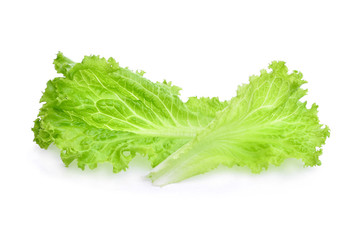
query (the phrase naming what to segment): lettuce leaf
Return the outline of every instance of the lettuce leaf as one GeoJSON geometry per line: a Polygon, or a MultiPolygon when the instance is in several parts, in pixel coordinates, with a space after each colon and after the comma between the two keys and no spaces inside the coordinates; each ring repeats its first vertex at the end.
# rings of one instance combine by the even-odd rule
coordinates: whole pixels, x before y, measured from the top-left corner
{"type": "Polygon", "coordinates": [[[247,84],[240,86],[235,97],[231,100],[227,108],[220,112],[210,124],[193,138],[151,171],[149,176],[155,185],[164,185],[177,182],[193,176],[207,172],[221,164],[230,167],[235,165],[248,167],[255,173],[259,173],[270,165],[279,166],[285,159],[292,158],[301,159],[305,166],[321,165],[319,158],[322,152],[321,148],[329,134],[329,128],[320,124],[317,114],[318,105],[314,104],[308,109],[306,103],[299,100],[308,92],[300,87],[307,81],[302,80],[302,74],[297,71],[289,74],[284,62],[273,62],[269,67],[272,71],[262,70],[260,76],[252,76],[247,84]]]}
{"type": "Polygon", "coordinates": [[[54,61],[55,69],[64,77],[58,77],[48,82],[47,87],[40,101],[44,103],[35,122],[33,130],[35,137],[34,139],[39,146],[46,149],[51,144],[55,144],[61,151],[61,157],[66,166],[76,160],[79,167],[83,169],[87,166],[91,169],[96,168],[99,163],[108,162],[112,163],[114,172],[118,172],[127,168],[130,161],[138,154],[148,156],[152,166],[156,166],[164,159],[194,137],[196,133],[207,126],[213,119],[216,113],[227,106],[227,102],[221,102],[216,98],[191,98],[185,104],[179,97],[180,88],[171,84],[172,82],[154,83],[143,77],[144,71],[133,72],[129,69],[120,67],[116,61],[111,58],[107,60],[96,56],[85,57],[81,63],[76,63],[65,57],[62,53],[58,53],[57,57],[54,61]]]}

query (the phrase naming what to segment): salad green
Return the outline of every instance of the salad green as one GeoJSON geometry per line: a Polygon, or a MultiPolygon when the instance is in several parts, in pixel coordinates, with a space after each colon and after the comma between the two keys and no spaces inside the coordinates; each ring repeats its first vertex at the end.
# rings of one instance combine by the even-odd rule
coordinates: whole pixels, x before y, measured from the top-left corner
{"type": "Polygon", "coordinates": [[[127,68],[121,68],[113,58],[106,59],[95,56],[86,56],[81,63],[76,63],[59,53],[54,61],[55,68],[62,76],[49,81],[40,101],[44,103],[35,122],[33,129],[36,143],[41,147],[47,149],[52,143],[61,150],[61,157],[66,166],[76,160],[79,167],[83,169],[87,166],[91,169],[96,168],[99,163],[108,162],[112,163],[114,173],[127,169],[129,163],[137,154],[146,155],[154,168],[149,175],[155,185],[164,185],[182,180],[211,170],[222,164],[230,167],[235,165],[248,167],[256,174],[272,165],[278,166],[287,158],[301,159],[306,166],[320,165],[321,148],[330,132],[328,127],[320,124],[317,114],[317,105],[313,104],[309,109],[300,99],[308,92],[301,87],[305,83],[300,72],[289,73],[284,62],[274,62],[269,66],[270,71],[262,70],[260,76],[251,76],[249,83],[238,87],[237,94],[231,101],[220,102],[218,98],[202,98],[192,97],[184,103],[179,97],[180,88],[166,81],[154,83],[143,77],[144,71],[133,72],[127,68]]]}
{"type": "Polygon", "coordinates": [[[87,166],[92,169],[97,167],[98,163],[107,162],[112,163],[114,172],[118,172],[127,168],[130,161],[138,154],[147,155],[153,166],[157,165],[164,159],[195,136],[200,129],[204,129],[213,118],[217,112],[227,106],[227,102],[221,102],[216,98],[200,98],[192,97],[185,103],[179,99],[180,88],[171,84],[172,82],[154,83],[143,77],[143,72],[133,72],[126,68],[120,68],[113,58],[107,60],[96,56],[85,57],[81,63],[74,63],[60,52],[54,61],[55,69],[63,75],[48,82],[47,87],[40,101],[44,103],[35,122],[34,131],[36,144],[45,149],[53,142],[61,151],[61,157],[66,166],[76,160],[79,167],[83,169],[87,166]]]}

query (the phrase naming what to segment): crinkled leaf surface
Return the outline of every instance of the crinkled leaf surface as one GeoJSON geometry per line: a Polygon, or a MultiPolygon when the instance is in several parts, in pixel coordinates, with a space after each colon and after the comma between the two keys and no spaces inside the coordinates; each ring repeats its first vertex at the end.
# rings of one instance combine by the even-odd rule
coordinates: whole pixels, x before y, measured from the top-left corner
{"type": "Polygon", "coordinates": [[[172,154],[154,169],[149,176],[156,185],[164,185],[180,181],[189,177],[209,171],[221,164],[228,166],[236,165],[249,167],[253,172],[257,173],[267,168],[270,164],[278,166],[286,159],[291,158],[301,159],[306,166],[320,165],[319,156],[322,152],[321,148],[329,134],[329,128],[320,124],[317,114],[317,105],[313,104],[308,110],[305,102],[299,101],[308,92],[301,88],[304,81],[300,72],[295,71],[289,74],[284,62],[273,62],[269,67],[272,71],[262,70],[260,76],[252,76],[248,84],[238,87],[237,96],[231,100],[228,107],[217,115],[207,128],[198,133],[196,137],[172,154]]]}
{"type": "Polygon", "coordinates": [[[154,83],[143,77],[143,71],[135,73],[126,68],[122,68],[111,58],[107,60],[96,56],[85,57],[81,63],[76,63],[59,53],[54,62],[56,70],[64,75],[48,82],[46,90],[40,101],[45,103],[41,109],[33,129],[36,141],[40,147],[46,148],[53,143],[61,150],[61,157],[65,164],[69,165],[72,161],[77,160],[78,166],[83,169],[87,166],[92,169],[96,167],[98,163],[109,162],[113,164],[114,173],[127,168],[129,162],[137,153],[148,156],[153,166],[155,166],[195,136],[196,132],[204,128],[214,118],[217,111],[221,110],[227,106],[227,102],[221,102],[216,98],[191,98],[186,104],[179,99],[179,88],[166,81],[162,83],[154,83]]]}

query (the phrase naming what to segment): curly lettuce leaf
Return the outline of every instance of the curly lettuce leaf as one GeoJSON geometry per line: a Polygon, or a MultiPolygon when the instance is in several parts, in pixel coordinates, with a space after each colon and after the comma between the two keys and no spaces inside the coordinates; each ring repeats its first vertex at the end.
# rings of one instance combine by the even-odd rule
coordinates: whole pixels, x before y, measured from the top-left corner
{"type": "Polygon", "coordinates": [[[81,63],[76,63],[59,53],[54,61],[55,69],[63,75],[48,82],[47,87],[40,101],[45,103],[40,110],[33,129],[36,143],[41,147],[46,149],[50,144],[55,144],[61,151],[61,157],[66,166],[76,160],[79,167],[83,169],[87,166],[92,169],[102,162],[112,162],[114,172],[118,172],[127,168],[130,161],[137,154],[147,155],[153,166],[157,165],[164,159],[191,139],[197,131],[204,128],[214,117],[216,112],[227,106],[227,102],[221,102],[216,98],[193,98],[185,104],[179,98],[179,88],[166,81],[162,83],[154,83],[143,77],[144,71],[133,72],[126,68],[120,68],[113,58],[107,60],[96,56],[85,57],[81,63]],[[198,105],[207,106],[204,109],[198,105]]]}
{"type": "Polygon", "coordinates": [[[317,114],[317,105],[313,104],[308,110],[307,103],[299,100],[308,92],[300,87],[305,83],[300,72],[295,71],[289,74],[284,62],[273,62],[269,67],[272,71],[262,70],[260,76],[252,76],[247,84],[240,86],[237,92],[237,96],[232,99],[228,107],[219,113],[209,126],[200,132],[190,141],[171,155],[159,165],[153,169],[149,176],[155,185],[164,185],[177,182],[193,176],[207,172],[222,164],[230,167],[234,165],[245,166],[251,169],[253,173],[258,173],[272,165],[279,166],[285,159],[292,158],[301,159],[305,166],[321,165],[319,158],[322,152],[321,148],[329,134],[329,128],[320,124],[317,114]]]}

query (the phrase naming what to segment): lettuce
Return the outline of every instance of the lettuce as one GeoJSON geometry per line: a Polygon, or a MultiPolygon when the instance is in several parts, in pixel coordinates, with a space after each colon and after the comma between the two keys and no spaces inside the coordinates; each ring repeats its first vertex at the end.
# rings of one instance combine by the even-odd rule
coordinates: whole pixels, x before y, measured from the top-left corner
{"type": "Polygon", "coordinates": [[[138,154],[146,155],[154,168],[149,176],[155,185],[164,185],[180,181],[193,176],[207,172],[222,164],[229,167],[236,165],[250,168],[254,173],[258,173],[272,165],[278,166],[287,158],[301,159],[305,166],[320,165],[319,157],[322,152],[322,147],[330,132],[328,127],[320,124],[317,114],[317,105],[313,104],[309,109],[300,99],[308,92],[301,87],[305,83],[300,72],[289,73],[284,62],[273,62],[269,67],[271,71],[262,70],[260,76],[252,76],[248,84],[240,86],[235,97],[229,102],[222,102],[215,98],[202,98],[192,97],[185,103],[179,97],[180,88],[166,81],[154,83],[143,77],[144,71],[134,72],[126,68],[121,68],[113,58],[106,59],[95,56],[86,56],[81,63],[76,63],[59,53],[54,61],[55,68],[62,76],[49,81],[40,102],[44,103],[35,122],[33,129],[35,142],[41,147],[47,149],[52,143],[61,150],[61,158],[66,166],[75,161],[81,169],[89,168],[94,169],[102,162],[111,162],[114,172],[126,170],[130,161],[138,154]]]}
{"type": "Polygon", "coordinates": [[[200,98],[192,97],[185,103],[179,99],[179,87],[173,86],[170,82],[154,83],[143,77],[143,72],[133,72],[126,68],[122,68],[111,58],[107,60],[96,56],[85,57],[81,63],[76,63],[59,53],[54,61],[55,69],[63,75],[48,82],[47,87],[40,101],[44,103],[35,122],[33,130],[36,143],[41,147],[46,149],[51,144],[55,144],[61,151],[61,157],[66,166],[76,160],[79,167],[83,169],[87,166],[91,169],[97,168],[98,163],[107,162],[112,163],[114,172],[118,172],[127,168],[129,163],[137,154],[146,155],[151,162],[152,166],[156,166],[169,155],[193,138],[198,131],[205,128],[215,116],[216,112],[227,106],[227,102],[221,102],[216,98],[200,98]]]}
{"type": "Polygon", "coordinates": [[[270,165],[279,166],[285,159],[292,158],[301,159],[306,166],[320,165],[319,155],[323,152],[321,148],[329,134],[329,128],[320,124],[317,114],[317,105],[313,104],[308,110],[307,103],[299,100],[308,92],[300,87],[305,83],[300,72],[295,71],[289,75],[284,62],[273,62],[269,67],[272,71],[261,70],[261,76],[251,76],[249,83],[239,87],[237,91],[237,96],[232,99],[227,108],[218,114],[208,127],[200,132],[190,141],[153,169],[149,176],[155,185],[164,185],[180,181],[193,176],[210,171],[221,164],[230,167],[234,165],[248,167],[255,173],[259,173],[270,165]]]}

